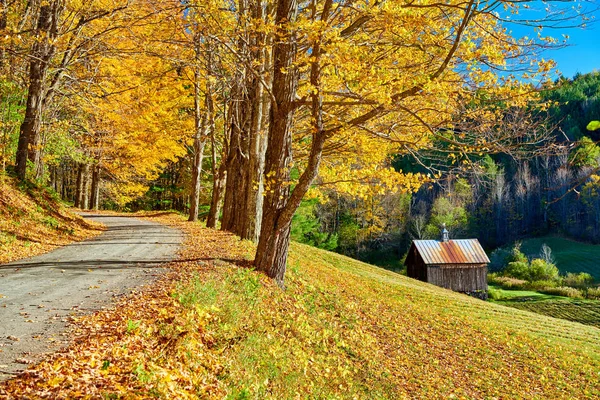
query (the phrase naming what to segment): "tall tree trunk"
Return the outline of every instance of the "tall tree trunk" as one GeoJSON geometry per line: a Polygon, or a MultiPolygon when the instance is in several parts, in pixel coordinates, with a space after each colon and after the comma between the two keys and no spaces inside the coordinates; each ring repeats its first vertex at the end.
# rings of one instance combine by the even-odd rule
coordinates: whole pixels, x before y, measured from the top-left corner
{"type": "Polygon", "coordinates": [[[277,5],[276,18],[275,22],[280,30],[280,37],[274,45],[274,65],[273,88],[274,101],[270,114],[268,144],[265,160],[265,175],[269,178],[265,184],[266,195],[263,207],[263,215],[259,240],[255,260],[255,267],[265,273],[279,284],[283,285],[290,239],[291,227],[291,219],[283,212],[289,196],[290,188],[288,184],[290,176],[289,166],[292,160],[292,137],[291,132],[294,110],[294,102],[297,86],[297,72],[293,64],[296,57],[296,38],[289,24],[296,20],[297,0],[279,0],[277,5]]]}
{"type": "MultiPolygon", "coordinates": [[[[278,5],[276,23],[286,33],[274,47],[274,69],[273,92],[276,102],[272,105],[265,172],[269,179],[266,189],[267,194],[263,208],[263,220],[255,260],[255,267],[265,273],[283,287],[291,230],[291,221],[304,196],[318,173],[326,136],[324,131],[322,107],[321,69],[320,65],[321,51],[320,38],[316,39],[312,47],[312,59],[310,76],[311,84],[314,88],[311,94],[312,106],[312,143],[307,165],[290,195],[290,173],[289,168],[292,157],[292,126],[298,75],[293,64],[295,60],[296,50],[295,36],[289,24],[295,22],[296,0],[279,0],[278,5]]],[[[322,11],[321,20],[327,20],[334,0],[326,0],[322,11]]],[[[312,10],[316,14],[316,3],[312,10]]]]}
{"type": "MultiPolygon", "coordinates": [[[[7,0],[0,0],[0,31],[4,31],[7,27],[7,0]]],[[[4,46],[0,46],[0,72],[3,73],[5,72],[7,56],[6,48],[4,46]]]]}
{"type": "Polygon", "coordinates": [[[201,177],[205,146],[209,136],[209,131],[214,128],[214,108],[212,96],[212,89],[210,81],[212,66],[212,49],[209,40],[205,39],[205,68],[208,78],[206,81],[206,90],[204,96],[204,110],[202,110],[201,101],[200,81],[201,77],[201,55],[203,51],[201,47],[201,37],[200,34],[196,40],[195,56],[196,54],[196,64],[194,90],[196,133],[194,143],[194,162],[192,174],[192,181],[193,189],[191,195],[189,221],[198,221],[199,198],[201,191],[201,177]]]}
{"type": "Polygon", "coordinates": [[[82,208],[83,190],[84,169],[83,164],[77,164],[77,176],[75,192],[74,197],[74,206],[77,208],[82,208]]]}
{"type": "Polygon", "coordinates": [[[40,6],[39,16],[36,28],[36,40],[32,48],[32,55],[29,67],[29,78],[28,95],[25,116],[20,128],[20,132],[16,157],[16,168],[19,179],[25,179],[28,159],[33,163],[37,175],[40,158],[40,132],[45,93],[44,84],[49,62],[56,50],[52,43],[57,35],[56,29],[57,20],[61,6],[58,1],[40,6]]]}
{"type": "Polygon", "coordinates": [[[247,182],[248,138],[247,134],[248,114],[246,108],[249,103],[245,94],[242,77],[238,77],[238,82],[234,94],[233,99],[229,107],[231,115],[228,152],[226,160],[227,176],[224,198],[223,215],[221,225],[221,229],[240,235],[244,220],[246,207],[245,208],[246,200],[245,198],[247,182]]]}
{"type": "MultiPolygon", "coordinates": [[[[246,36],[238,42],[238,52],[245,62],[245,68],[238,73],[234,95],[230,109],[232,111],[231,140],[227,160],[227,179],[221,228],[232,232],[244,239],[257,240],[260,230],[262,210],[262,200],[261,196],[266,142],[263,130],[265,112],[269,104],[264,99],[264,77],[268,62],[265,42],[266,36],[261,33],[249,35],[246,31],[246,36]],[[258,69],[254,71],[255,65],[259,65],[258,69]]],[[[266,18],[262,0],[240,1],[240,21],[244,21],[249,17],[255,20],[262,20],[266,18]]]]}
{"type": "MultiPolygon", "coordinates": [[[[222,158],[219,166],[217,169],[217,152],[214,128],[211,133],[211,146],[212,162],[213,186],[211,202],[206,224],[207,228],[216,228],[217,222],[218,221],[223,193],[225,188],[227,172],[225,160],[222,158]]],[[[226,148],[225,144],[223,148],[226,148]]]]}
{"type": "Polygon", "coordinates": [[[83,165],[83,175],[81,203],[80,207],[83,209],[89,209],[90,179],[90,165],[87,163],[83,165]]]}
{"type": "Polygon", "coordinates": [[[201,95],[199,85],[199,71],[196,70],[194,88],[195,95],[194,99],[195,105],[195,124],[194,151],[194,159],[192,169],[192,188],[190,200],[190,208],[188,221],[192,222],[198,220],[199,199],[201,190],[201,177],[205,143],[205,133],[207,121],[207,113],[201,109],[201,95]]]}
{"type": "Polygon", "coordinates": [[[97,210],[99,209],[100,179],[100,165],[93,165],[92,176],[91,194],[90,205],[90,209],[97,210]]]}

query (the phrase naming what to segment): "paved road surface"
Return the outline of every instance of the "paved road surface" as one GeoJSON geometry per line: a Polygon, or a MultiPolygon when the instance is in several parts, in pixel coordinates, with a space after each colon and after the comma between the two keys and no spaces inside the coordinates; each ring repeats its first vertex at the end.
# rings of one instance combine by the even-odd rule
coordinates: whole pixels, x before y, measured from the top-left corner
{"type": "Polygon", "coordinates": [[[50,253],[0,266],[0,380],[7,379],[17,372],[27,367],[26,362],[38,360],[44,352],[55,351],[67,342],[65,331],[69,316],[98,309],[109,304],[113,298],[150,281],[163,271],[159,264],[173,259],[183,237],[179,231],[150,221],[128,217],[89,214],[83,216],[107,225],[107,231],[91,240],[73,244],[56,250],[50,253]]]}

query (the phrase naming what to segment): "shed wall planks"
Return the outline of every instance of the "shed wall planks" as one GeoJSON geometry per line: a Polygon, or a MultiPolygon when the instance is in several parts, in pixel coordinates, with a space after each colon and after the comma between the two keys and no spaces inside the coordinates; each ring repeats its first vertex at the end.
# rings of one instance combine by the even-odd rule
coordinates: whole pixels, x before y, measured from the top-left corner
{"type": "Polygon", "coordinates": [[[476,290],[487,291],[487,266],[475,266],[467,267],[459,265],[451,266],[445,265],[444,267],[427,265],[427,282],[456,291],[463,292],[478,291],[476,290]]]}

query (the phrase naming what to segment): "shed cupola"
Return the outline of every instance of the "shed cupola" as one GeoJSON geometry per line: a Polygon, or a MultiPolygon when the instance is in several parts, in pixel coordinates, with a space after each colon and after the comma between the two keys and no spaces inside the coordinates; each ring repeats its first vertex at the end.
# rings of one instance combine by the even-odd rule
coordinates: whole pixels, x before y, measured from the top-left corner
{"type": "Polygon", "coordinates": [[[441,242],[448,242],[449,240],[449,233],[447,229],[446,230],[446,225],[444,222],[442,225],[441,238],[441,242]]]}

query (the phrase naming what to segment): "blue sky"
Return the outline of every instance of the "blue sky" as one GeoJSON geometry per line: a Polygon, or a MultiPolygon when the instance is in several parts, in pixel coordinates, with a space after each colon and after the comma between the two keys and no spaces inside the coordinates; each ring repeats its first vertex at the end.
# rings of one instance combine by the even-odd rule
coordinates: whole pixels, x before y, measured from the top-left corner
{"type": "MultiPolygon", "coordinates": [[[[594,1],[566,1],[562,4],[572,5],[583,4],[584,15],[590,19],[585,27],[570,27],[558,29],[548,28],[544,28],[542,32],[543,36],[552,36],[562,40],[563,33],[569,36],[567,47],[544,52],[543,56],[547,59],[554,59],[557,63],[557,67],[565,77],[573,77],[577,72],[586,73],[596,70],[600,71],[600,9],[600,2],[594,1]]],[[[532,28],[509,24],[508,28],[512,30],[517,37],[526,35],[532,37],[534,36],[532,28]]],[[[542,16],[542,7],[528,15],[542,16]]],[[[576,22],[572,21],[565,24],[573,24],[576,22]]],[[[547,3],[539,2],[539,6],[547,3]]]]}

